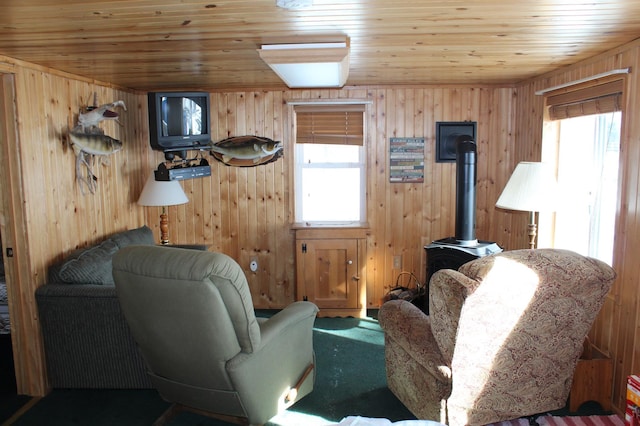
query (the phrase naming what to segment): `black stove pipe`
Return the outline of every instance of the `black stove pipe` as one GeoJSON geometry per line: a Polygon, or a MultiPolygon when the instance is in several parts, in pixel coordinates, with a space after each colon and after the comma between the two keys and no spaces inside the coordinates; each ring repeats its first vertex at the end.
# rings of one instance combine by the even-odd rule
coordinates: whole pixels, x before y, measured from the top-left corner
{"type": "Polygon", "coordinates": [[[456,212],[455,237],[459,244],[463,246],[474,246],[478,244],[475,233],[476,187],[476,142],[468,135],[460,135],[456,141],[456,212]]]}

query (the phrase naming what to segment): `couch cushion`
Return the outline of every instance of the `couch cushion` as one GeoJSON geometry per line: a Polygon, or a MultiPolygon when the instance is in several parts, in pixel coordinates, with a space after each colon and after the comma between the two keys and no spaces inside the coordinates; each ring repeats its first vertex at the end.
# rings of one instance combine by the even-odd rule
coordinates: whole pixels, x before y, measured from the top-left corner
{"type": "Polygon", "coordinates": [[[112,257],[119,249],[131,245],[154,245],[153,231],[146,225],[138,228],[121,232],[97,245],[88,248],[75,251],[61,263],[49,268],[49,282],[59,282],[69,284],[89,284],[114,285],[112,274],[112,257]]]}
{"type": "Polygon", "coordinates": [[[77,252],[69,257],[59,268],[58,275],[61,281],[70,284],[92,284],[113,285],[112,268],[112,256],[117,252],[118,247],[114,241],[108,239],[100,244],[91,248],[77,252]]]}
{"type": "Polygon", "coordinates": [[[130,230],[113,235],[111,238],[120,249],[130,245],[154,245],[155,243],[154,239],[153,232],[150,228],[146,226],[142,226],[142,227],[135,229],[130,230]]]}

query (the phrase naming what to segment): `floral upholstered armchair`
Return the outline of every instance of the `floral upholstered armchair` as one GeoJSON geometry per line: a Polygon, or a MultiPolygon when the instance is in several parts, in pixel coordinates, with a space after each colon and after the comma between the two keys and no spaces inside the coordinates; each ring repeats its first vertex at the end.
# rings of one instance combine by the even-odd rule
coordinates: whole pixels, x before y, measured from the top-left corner
{"type": "Polygon", "coordinates": [[[570,251],[555,249],[506,251],[480,258],[465,264],[457,271],[446,269],[435,272],[430,281],[430,316],[426,315],[410,303],[396,300],[385,303],[379,311],[379,322],[385,333],[385,352],[388,386],[416,417],[454,425],[480,425],[537,414],[564,407],[570,390],[575,367],[587,335],[615,278],[615,272],[605,263],[570,251]]]}

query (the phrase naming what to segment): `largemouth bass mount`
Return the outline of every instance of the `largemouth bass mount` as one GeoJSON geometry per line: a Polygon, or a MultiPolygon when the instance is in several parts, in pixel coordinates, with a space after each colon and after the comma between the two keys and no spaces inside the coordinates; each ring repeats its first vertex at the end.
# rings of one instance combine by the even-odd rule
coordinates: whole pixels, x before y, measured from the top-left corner
{"type": "Polygon", "coordinates": [[[244,167],[249,166],[256,166],[277,160],[282,154],[283,145],[266,137],[252,136],[239,136],[227,138],[211,145],[210,150],[211,155],[220,161],[227,165],[244,167]]]}

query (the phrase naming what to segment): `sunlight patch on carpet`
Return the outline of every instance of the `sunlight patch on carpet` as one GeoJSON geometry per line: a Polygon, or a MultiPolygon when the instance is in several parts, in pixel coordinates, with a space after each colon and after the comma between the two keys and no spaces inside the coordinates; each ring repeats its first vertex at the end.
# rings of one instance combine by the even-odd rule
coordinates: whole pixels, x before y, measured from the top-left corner
{"type": "Polygon", "coordinates": [[[293,411],[285,411],[272,418],[268,423],[269,426],[298,426],[302,425],[309,426],[325,426],[335,424],[335,422],[327,420],[319,416],[316,416],[293,411]]]}
{"type": "Polygon", "coordinates": [[[382,346],[384,345],[384,335],[378,324],[365,321],[360,321],[357,326],[353,327],[336,329],[316,327],[314,329],[315,332],[341,337],[360,342],[382,346]]]}

